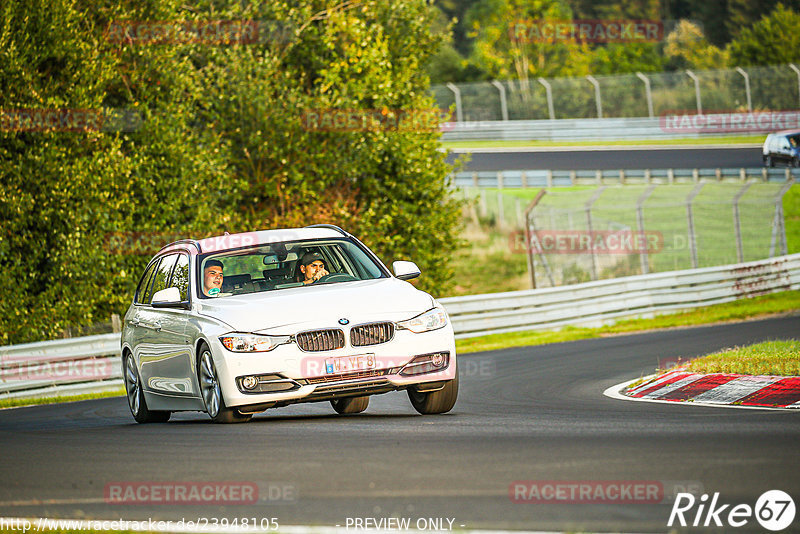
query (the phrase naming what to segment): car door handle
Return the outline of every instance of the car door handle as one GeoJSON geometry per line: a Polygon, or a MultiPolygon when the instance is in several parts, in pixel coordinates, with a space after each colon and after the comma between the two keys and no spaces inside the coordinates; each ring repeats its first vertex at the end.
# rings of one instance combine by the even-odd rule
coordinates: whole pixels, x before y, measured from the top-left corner
{"type": "Polygon", "coordinates": [[[152,328],[157,331],[161,331],[162,327],[161,323],[157,321],[152,324],[152,328]]]}
{"type": "Polygon", "coordinates": [[[138,318],[135,318],[129,321],[129,322],[131,326],[138,327],[140,324],[140,322],[138,318]]]}

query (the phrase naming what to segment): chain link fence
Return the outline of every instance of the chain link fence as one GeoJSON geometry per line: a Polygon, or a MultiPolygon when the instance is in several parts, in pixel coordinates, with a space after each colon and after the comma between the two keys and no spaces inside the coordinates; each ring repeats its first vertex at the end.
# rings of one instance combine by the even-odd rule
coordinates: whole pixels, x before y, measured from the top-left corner
{"type": "Polygon", "coordinates": [[[743,112],[792,110],[800,109],[800,67],[791,64],[779,66],[710,70],[567,78],[515,80],[438,85],[431,87],[439,108],[446,109],[455,106],[454,121],[466,122],[521,120],[654,117],[675,113],[705,113],[739,111],[743,112]]]}
{"type": "Polygon", "coordinates": [[[697,184],[624,186],[605,186],[566,190],[552,189],[540,192],[525,212],[525,230],[512,232],[511,250],[526,253],[533,287],[550,287],[601,279],[746,262],[787,254],[787,245],[782,200],[791,185],[762,183],[726,184],[701,182],[697,184]]]}

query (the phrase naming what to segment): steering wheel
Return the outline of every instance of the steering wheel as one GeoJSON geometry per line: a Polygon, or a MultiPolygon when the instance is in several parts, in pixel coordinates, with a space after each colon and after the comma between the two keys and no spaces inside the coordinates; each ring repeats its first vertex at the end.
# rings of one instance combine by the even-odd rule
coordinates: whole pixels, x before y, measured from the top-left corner
{"type": "Polygon", "coordinates": [[[325,275],[318,279],[317,282],[318,283],[339,282],[352,281],[358,280],[356,278],[346,273],[332,273],[325,275]]]}

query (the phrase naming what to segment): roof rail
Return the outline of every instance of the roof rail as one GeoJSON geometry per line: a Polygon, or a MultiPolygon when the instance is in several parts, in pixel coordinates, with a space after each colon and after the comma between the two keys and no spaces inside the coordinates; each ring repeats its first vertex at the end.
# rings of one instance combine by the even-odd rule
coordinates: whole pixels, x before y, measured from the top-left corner
{"type": "Polygon", "coordinates": [[[349,236],[349,234],[338,226],[329,224],[314,224],[316,225],[311,225],[304,227],[307,228],[322,228],[331,229],[337,231],[343,235],[345,236],[349,236]]]}
{"type": "Polygon", "coordinates": [[[165,249],[175,245],[184,244],[189,244],[194,245],[198,252],[198,254],[202,252],[200,245],[197,240],[191,239],[183,239],[165,245],[157,252],[160,252],[165,249]]]}

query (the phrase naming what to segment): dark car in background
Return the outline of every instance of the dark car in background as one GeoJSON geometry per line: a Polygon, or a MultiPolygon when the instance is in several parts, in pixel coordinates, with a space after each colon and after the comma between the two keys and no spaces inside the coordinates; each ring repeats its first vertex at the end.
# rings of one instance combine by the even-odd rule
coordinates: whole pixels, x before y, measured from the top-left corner
{"type": "Polygon", "coordinates": [[[784,163],[789,166],[800,167],[800,131],[783,131],[768,135],[764,143],[762,151],[762,160],[764,165],[768,167],[773,167],[777,163],[784,163]]]}

